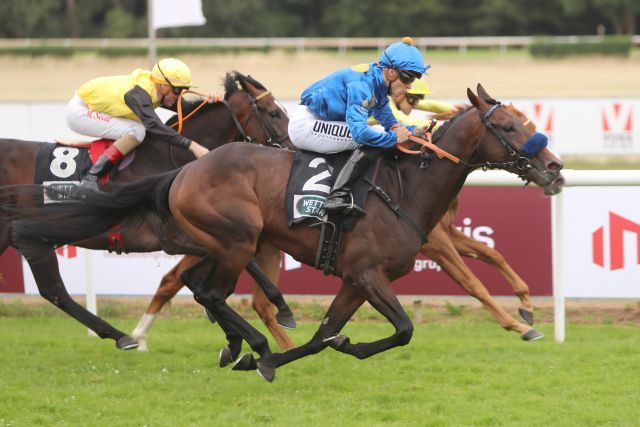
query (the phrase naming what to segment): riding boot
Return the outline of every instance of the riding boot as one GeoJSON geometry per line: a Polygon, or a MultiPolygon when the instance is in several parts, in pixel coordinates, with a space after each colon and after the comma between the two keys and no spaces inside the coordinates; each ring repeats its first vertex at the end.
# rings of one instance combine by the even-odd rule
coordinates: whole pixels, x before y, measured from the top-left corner
{"type": "Polygon", "coordinates": [[[87,174],[82,180],[80,184],[81,188],[99,191],[98,181],[104,174],[109,172],[113,167],[117,165],[123,157],[123,155],[113,144],[106,149],[104,153],[100,155],[87,174]]]}
{"type": "Polygon", "coordinates": [[[329,196],[325,201],[324,206],[325,211],[332,212],[339,212],[345,214],[350,214],[361,217],[366,215],[365,210],[354,203],[351,187],[357,181],[367,168],[370,162],[380,150],[369,147],[363,147],[355,150],[351,155],[344,166],[340,171],[335,180],[329,196]]]}

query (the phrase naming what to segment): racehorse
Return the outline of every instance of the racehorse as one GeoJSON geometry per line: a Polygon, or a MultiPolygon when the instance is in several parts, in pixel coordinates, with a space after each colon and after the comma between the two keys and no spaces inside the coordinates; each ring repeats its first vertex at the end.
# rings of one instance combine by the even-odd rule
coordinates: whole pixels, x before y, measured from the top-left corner
{"type": "MultiPolygon", "coordinates": [[[[257,143],[291,147],[287,132],[288,120],[286,113],[273,96],[264,86],[249,76],[245,76],[238,72],[226,74],[224,81],[225,101],[202,104],[202,108],[184,122],[184,135],[211,150],[225,143],[240,140],[252,141],[257,143]]],[[[41,295],[71,316],[83,323],[101,337],[115,339],[117,348],[128,349],[137,347],[137,341],[86,310],[69,296],[60,275],[56,255],[51,249],[36,261],[27,258],[41,295]]],[[[154,215],[150,215],[135,228],[121,236],[121,246],[128,252],[148,252],[162,249],[169,253],[202,253],[202,249],[195,246],[193,242],[174,229],[175,225],[163,223],[154,215]]],[[[148,136],[135,152],[135,159],[129,167],[117,173],[113,182],[127,182],[152,174],[172,170],[195,159],[190,153],[148,136]]],[[[9,185],[33,183],[37,153],[44,143],[0,138],[0,150],[3,154],[0,160],[0,185],[9,185]]],[[[254,305],[270,330],[276,335],[283,335],[282,331],[274,317],[271,306],[262,291],[254,286],[254,305]]],[[[0,217],[0,255],[12,243],[10,222],[0,217]]],[[[106,238],[103,236],[76,243],[80,246],[92,249],[111,249],[106,238]]],[[[279,272],[272,269],[273,262],[264,263],[270,278],[277,283],[279,272]]],[[[267,246],[259,257],[267,258],[280,253],[277,249],[267,246]]],[[[251,264],[252,274],[260,276],[260,272],[251,264]]],[[[167,124],[177,124],[178,117],[174,117],[167,124]]],[[[292,344],[284,342],[286,348],[291,348],[292,344]]],[[[282,300],[279,307],[286,306],[282,300]]]]}
{"type": "Polygon", "coordinates": [[[337,259],[335,274],[342,277],[342,285],[315,334],[308,343],[283,353],[272,353],[265,337],[227,305],[226,298],[233,292],[239,273],[267,240],[307,265],[315,264],[320,230],[304,225],[288,226],[285,213],[284,191],[293,159],[293,152],[245,144],[227,144],[177,171],[147,178],[125,186],[110,195],[79,190],[73,217],[55,207],[14,223],[14,234],[22,247],[36,253],[38,249],[69,238],[66,227],[78,235],[104,232],[105,222],[115,222],[151,210],[158,213],[169,211],[179,226],[208,251],[207,255],[183,273],[182,279],[193,292],[195,299],[210,311],[225,333],[229,345],[220,352],[220,364],[224,366],[239,357],[243,339],[261,357],[256,361],[251,354],[240,357],[233,369],[256,369],[267,381],[273,381],[277,367],[332,346],[336,350],[363,359],[394,347],[409,344],[414,328],[389,283],[410,272],[414,266],[416,253],[425,242],[427,233],[432,230],[457,196],[470,172],[479,167],[501,168],[542,186],[553,183],[562,168],[562,161],[546,148],[538,136],[525,129],[522,123],[479,85],[476,94],[468,88],[467,96],[474,107],[458,115],[433,136],[441,157],[428,159],[422,154],[417,156],[388,151],[379,165],[373,193],[366,203],[367,215],[356,223],[352,231],[345,235],[337,259]],[[339,332],[354,313],[366,300],[396,328],[394,335],[369,343],[353,343],[339,332]]]}
{"type": "MultiPolygon", "coordinates": [[[[479,300],[505,330],[518,332],[523,340],[527,341],[542,338],[543,334],[531,327],[534,323],[533,304],[530,299],[529,288],[522,278],[515,272],[498,251],[467,236],[453,225],[459,207],[459,198],[456,198],[439,222],[429,234],[427,243],[420,248],[420,253],[437,262],[454,281],[470,295],[479,300]],[[494,266],[510,284],[520,301],[518,312],[526,324],[519,322],[497,304],[486,288],[463,261],[462,256],[478,259],[494,266]]],[[[141,344],[145,342],[151,324],[143,321],[149,316],[153,316],[180,291],[184,284],[180,278],[183,272],[198,261],[199,257],[186,255],[181,262],[163,277],[160,284],[138,326],[132,334],[141,344]]],[[[536,126],[520,111],[510,104],[504,106],[532,133],[536,132],[536,126]]],[[[270,259],[261,260],[260,265],[265,269],[271,266],[272,271],[269,277],[274,278],[279,270],[280,258],[269,252],[270,259]]],[[[282,349],[288,349],[293,347],[290,339],[284,330],[278,328],[276,336],[270,331],[282,349]]],[[[544,187],[545,194],[551,195],[561,190],[556,185],[560,179],[556,179],[555,183],[544,187]]],[[[452,119],[454,114],[440,113],[432,117],[442,121],[452,119]]],[[[268,300],[253,298],[252,303],[254,307],[264,303],[270,307],[268,300]]],[[[262,312],[269,307],[257,307],[255,311],[262,312]]]]}

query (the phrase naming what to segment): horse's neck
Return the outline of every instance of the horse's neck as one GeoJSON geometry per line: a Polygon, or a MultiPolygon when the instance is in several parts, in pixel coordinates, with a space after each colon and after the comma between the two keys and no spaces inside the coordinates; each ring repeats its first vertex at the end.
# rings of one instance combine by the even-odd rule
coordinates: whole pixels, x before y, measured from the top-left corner
{"type": "MultiPolygon", "coordinates": [[[[191,161],[195,160],[194,156],[186,150],[171,145],[165,141],[150,135],[145,140],[136,150],[136,160],[126,171],[122,173],[120,179],[139,178],[147,175],[165,172],[183,166],[191,161]]],[[[234,125],[228,110],[222,104],[206,107],[183,123],[183,135],[210,150],[217,148],[231,140],[231,126],[234,125]]]]}
{"type": "MultiPolygon", "coordinates": [[[[407,206],[406,210],[416,219],[425,232],[429,232],[439,221],[454,201],[461,190],[468,175],[472,169],[444,158],[439,160],[433,153],[432,160],[425,171],[418,168],[418,159],[405,159],[403,169],[407,181],[403,206],[407,206]]],[[[438,146],[459,158],[466,161],[473,157],[478,143],[478,130],[473,121],[466,124],[462,123],[463,118],[460,118],[461,122],[446,131],[439,141],[438,146]]],[[[471,116],[469,118],[463,120],[474,120],[471,116]]]]}

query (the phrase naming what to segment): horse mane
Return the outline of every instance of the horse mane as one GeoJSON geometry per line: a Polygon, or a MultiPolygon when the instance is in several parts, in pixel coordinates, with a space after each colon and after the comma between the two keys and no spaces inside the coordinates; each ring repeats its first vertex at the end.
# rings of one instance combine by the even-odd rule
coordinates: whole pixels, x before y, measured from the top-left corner
{"type": "Polygon", "coordinates": [[[256,80],[249,75],[244,75],[236,70],[226,74],[223,80],[223,84],[225,91],[224,99],[227,100],[235,93],[241,90],[242,84],[246,83],[250,84],[258,89],[265,91],[267,90],[266,87],[256,80]]]}
{"type": "Polygon", "coordinates": [[[432,140],[435,144],[439,138],[449,129],[453,122],[472,108],[474,108],[471,104],[465,108],[457,112],[446,121],[436,130],[432,136],[432,140]]]}

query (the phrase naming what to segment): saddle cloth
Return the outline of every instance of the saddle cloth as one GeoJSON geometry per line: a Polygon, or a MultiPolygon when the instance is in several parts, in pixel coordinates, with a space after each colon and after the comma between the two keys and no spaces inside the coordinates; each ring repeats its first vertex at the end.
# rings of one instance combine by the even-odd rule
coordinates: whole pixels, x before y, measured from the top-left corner
{"type": "MultiPolygon", "coordinates": [[[[300,150],[296,152],[288,182],[285,198],[285,207],[289,226],[311,219],[323,220],[325,216],[324,203],[332,187],[333,181],[352,153],[350,151],[333,154],[326,154],[300,150]]],[[[361,179],[352,188],[355,203],[364,208],[370,185],[361,179]]],[[[373,161],[363,176],[370,179],[373,174],[374,166],[377,162],[373,161]]],[[[344,227],[348,229],[352,227],[356,218],[350,217],[344,222],[344,227]]]]}
{"type": "MultiPolygon", "coordinates": [[[[46,185],[74,185],[80,182],[97,159],[113,142],[112,140],[100,139],[92,142],[89,149],[78,146],[61,144],[60,143],[42,144],[39,149],[36,160],[34,183],[46,185]]],[[[118,170],[126,168],[134,159],[134,151],[125,157],[119,165],[118,170]]],[[[103,184],[109,180],[108,173],[99,181],[103,184]]],[[[45,200],[45,204],[63,200],[45,200]]]]}

